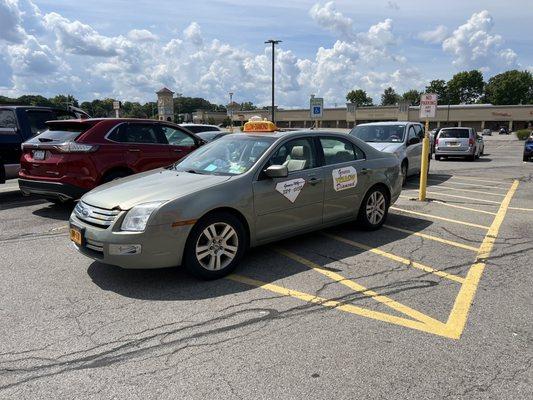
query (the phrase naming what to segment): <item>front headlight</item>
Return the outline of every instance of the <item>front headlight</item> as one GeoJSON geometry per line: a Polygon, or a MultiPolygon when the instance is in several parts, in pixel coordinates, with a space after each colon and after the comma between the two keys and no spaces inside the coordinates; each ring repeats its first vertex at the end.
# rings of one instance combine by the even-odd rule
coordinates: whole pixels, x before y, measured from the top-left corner
{"type": "Polygon", "coordinates": [[[121,230],[126,231],[133,231],[138,232],[143,231],[146,227],[149,218],[155,209],[159,207],[163,202],[150,202],[148,203],[144,203],[136,206],[127,212],[126,216],[123,221],[121,226],[121,230]]]}

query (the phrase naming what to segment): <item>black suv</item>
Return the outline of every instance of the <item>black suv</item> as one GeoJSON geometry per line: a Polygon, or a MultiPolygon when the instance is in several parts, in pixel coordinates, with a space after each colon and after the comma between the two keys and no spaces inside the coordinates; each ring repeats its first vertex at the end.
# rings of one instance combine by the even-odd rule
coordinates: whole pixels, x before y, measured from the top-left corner
{"type": "Polygon", "coordinates": [[[50,120],[84,118],[89,117],[81,110],[73,107],[69,110],[64,110],[57,108],[34,106],[22,106],[0,105],[0,184],[5,182],[5,180],[18,177],[18,172],[20,168],[21,144],[25,141],[46,129],[45,122],[50,120]]]}

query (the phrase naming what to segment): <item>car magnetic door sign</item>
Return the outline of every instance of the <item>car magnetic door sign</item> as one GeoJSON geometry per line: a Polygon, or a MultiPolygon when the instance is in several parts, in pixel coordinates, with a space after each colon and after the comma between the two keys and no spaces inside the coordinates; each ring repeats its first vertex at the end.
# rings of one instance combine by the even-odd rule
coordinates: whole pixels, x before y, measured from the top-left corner
{"type": "Polygon", "coordinates": [[[294,203],[303,188],[305,184],[305,180],[302,178],[297,178],[299,179],[294,179],[277,183],[276,186],[276,190],[288,199],[292,203],[294,203]]]}
{"type": "Polygon", "coordinates": [[[350,167],[345,167],[332,170],[333,185],[334,191],[340,191],[355,187],[357,184],[357,172],[354,167],[348,166],[350,167]]]}

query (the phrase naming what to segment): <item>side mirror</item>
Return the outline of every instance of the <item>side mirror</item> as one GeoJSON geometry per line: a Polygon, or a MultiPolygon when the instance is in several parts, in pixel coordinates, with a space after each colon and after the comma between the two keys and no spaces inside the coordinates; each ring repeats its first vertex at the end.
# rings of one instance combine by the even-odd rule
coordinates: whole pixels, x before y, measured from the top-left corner
{"type": "Polygon", "coordinates": [[[410,139],[409,140],[407,144],[408,146],[420,143],[420,139],[418,137],[414,137],[410,139]]]}
{"type": "Polygon", "coordinates": [[[270,178],[283,178],[288,176],[288,170],[287,166],[283,165],[272,165],[270,166],[264,170],[265,175],[269,177],[270,178]]]}

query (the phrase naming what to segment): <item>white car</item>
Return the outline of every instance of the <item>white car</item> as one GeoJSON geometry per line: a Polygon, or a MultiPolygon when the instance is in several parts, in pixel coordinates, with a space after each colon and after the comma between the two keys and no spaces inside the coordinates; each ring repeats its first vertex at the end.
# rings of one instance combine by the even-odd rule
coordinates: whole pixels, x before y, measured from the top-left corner
{"type": "Polygon", "coordinates": [[[182,123],[184,124],[180,124],[180,126],[195,134],[197,133],[204,132],[221,131],[220,127],[216,126],[217,125],[202,124],[186,123],[182,123]]]}
{"type": "Polygon", "coordinates": [[[409,122],[396,121],[392,122],[381,122],[362,124],[358,125],[351,130],[350,134],[364,141],[377,150],[394,154],[398,157],[401,165],[401,170],[404,185],[408,176],[419,174],[421,169],[422,143],[424,136],[424,130],[422,124],[415,122],[409,122]]]}

